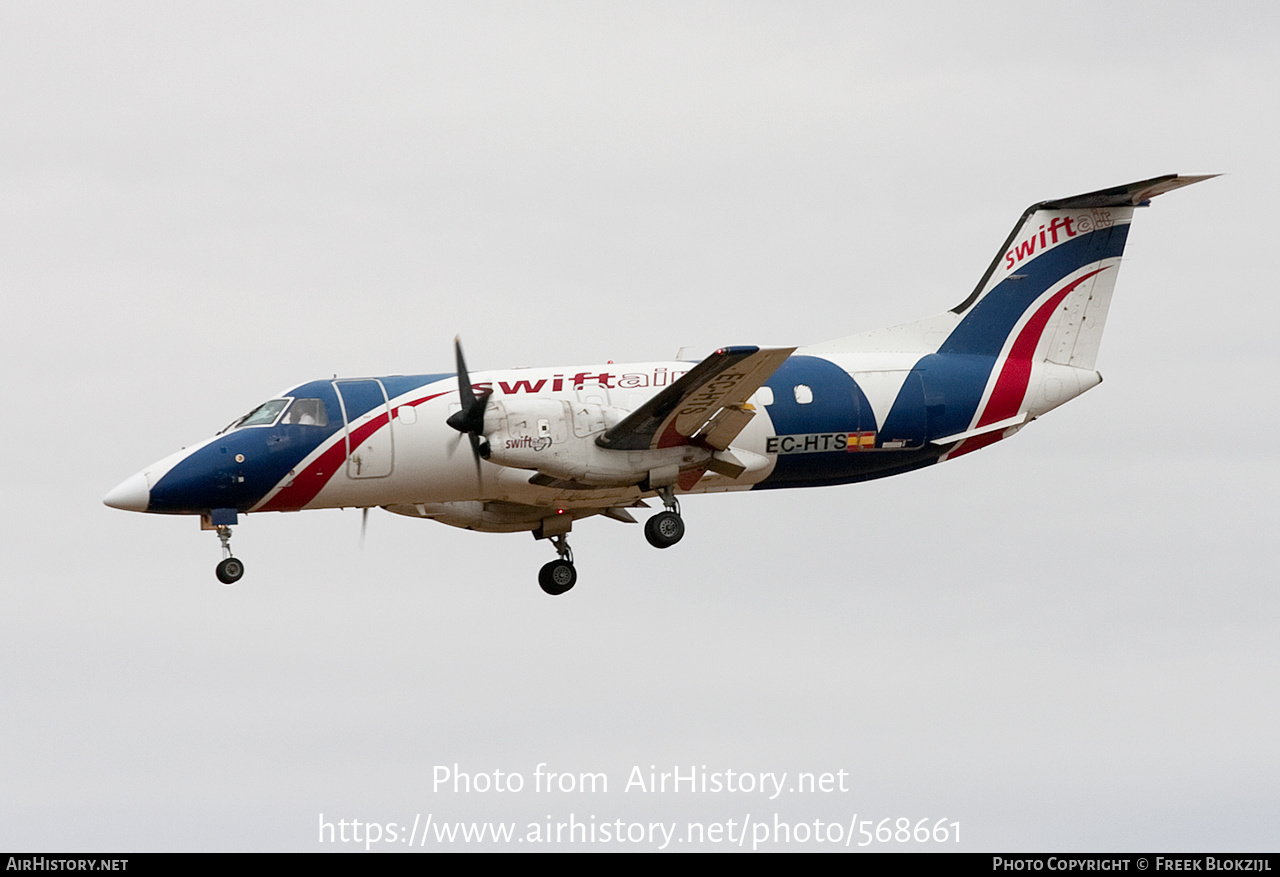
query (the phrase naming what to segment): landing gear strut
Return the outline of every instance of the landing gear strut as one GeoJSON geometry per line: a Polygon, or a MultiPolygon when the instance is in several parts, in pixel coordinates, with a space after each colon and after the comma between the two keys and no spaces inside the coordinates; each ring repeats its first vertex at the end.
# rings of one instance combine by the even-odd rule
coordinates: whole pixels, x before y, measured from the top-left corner
{"type": "Polygon", "coordinates": [[[646,522],[644,530],[647,541],[656,548],[663,549],[670,547],[681,540],[685,531],[685,526],[680,513],[679,503],[674,494],[674,488],[667,486],[658,491],[664,503],[665,510],[650,517],[646,522]]]}
{"type": "Polygon", "coordinates": [[[244,575],[244,564],[238,559],[232,556],[230,545],[231,531],[230,526],[217,526],[216,531],[222,545],[223,560],[216,566],[216,575],[220,582],[228,585],[236,583],[244,575]]]}
{"type": "Polygon", "coordinates": [[[573,562],[572,552],[568,544],[566,534],[550,537],[557,551],[559,558],[544,565],[539,571],[539,583],[544,592],[553,596],[561,595],[575,586],[577,575],[573,562]]]}

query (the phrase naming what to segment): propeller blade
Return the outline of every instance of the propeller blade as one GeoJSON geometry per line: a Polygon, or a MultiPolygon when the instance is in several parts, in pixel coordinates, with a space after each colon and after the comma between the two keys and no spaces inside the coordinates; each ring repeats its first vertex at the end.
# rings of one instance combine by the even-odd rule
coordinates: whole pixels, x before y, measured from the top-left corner
{"type": "Polygon", "coordinates": [[[459,386],[459,391],[464,411],[468,409],[475,400],[475,396],[466,366],[459,336],[455,336],[455,356],[459,386]]]}
{"type": "Polygon", "coordinates": [[[487,456],[487,446],[482,446],[485,410],[488,399],[492,393],[492,389],[487,389],[477,394],[471,384],[459,336],[455,336],[455,352],[461,409],[447,418],[446,423],[458,432],[467,434],[476,468],[478,483],[482,483],[481,458],[487,456]]]}
{"type": "Polygon", "coordinates": [[[458,387],[461,409],[450,416],[447,420],[448,425],[460,432],[465,432],[479,435],[483,433],[485,403],[493,391],[486,389],[477,395],[471,383],[460,341],[460,336],[455,336],[455,353],[458,382],[458,387]]]}

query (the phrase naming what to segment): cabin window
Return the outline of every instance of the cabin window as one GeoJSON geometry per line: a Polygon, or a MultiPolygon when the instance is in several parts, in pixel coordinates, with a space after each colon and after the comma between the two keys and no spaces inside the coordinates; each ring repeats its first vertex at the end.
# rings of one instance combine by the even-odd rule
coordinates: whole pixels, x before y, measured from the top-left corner
{"type": "Polygon", "coordinates": [[[755,398],[760,405],[766,406],[770,406],[774,404],[774,396],[772,388],[765,386],[761,386],[755,394],[755,398]]]}
{"type": "Polygon", "coordinates": [[[805,384],[794,385],[794,395],[795,399],[798,404],[810,404],[813,400],[813,393],[811,388],[805,384]]]}

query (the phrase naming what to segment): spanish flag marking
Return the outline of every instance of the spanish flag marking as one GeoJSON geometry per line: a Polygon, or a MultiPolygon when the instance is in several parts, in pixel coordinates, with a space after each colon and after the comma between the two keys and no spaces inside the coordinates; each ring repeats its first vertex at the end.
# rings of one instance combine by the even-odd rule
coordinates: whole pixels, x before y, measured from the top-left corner
{"type": "Polygon", "coordinates": [[[849,452],[875,448],[875,439],[876,433],[872,431],[849,433],[847,438],[846,449],[849,452]]]}

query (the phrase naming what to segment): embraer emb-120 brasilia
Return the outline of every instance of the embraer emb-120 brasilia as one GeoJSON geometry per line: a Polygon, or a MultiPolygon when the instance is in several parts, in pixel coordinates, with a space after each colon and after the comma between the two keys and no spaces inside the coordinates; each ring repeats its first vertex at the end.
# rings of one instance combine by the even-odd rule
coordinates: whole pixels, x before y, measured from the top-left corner
{"type": "Polygon", "coordinates": [[[221,538],[223,557],[216,574],[226,584],[240,579],[245,566],[230,552],[230,529],[244,513],[379,506],[395,513],[485,532],[529,532],[554,544],[558,557],[540,569],[539,584],[550,594],[565,593],[578,578],[567,538],[574,522],[596,514],[635,524],[632,511],[656,496],[666,508],[647,518],[644,535],[655,548],[671,547],[685,535],[679,495],[839,484],[895,475],[967,454],[1010,436],[1034,419],[1100,383],[1095,361],[1132,214],[1156,196],[1210,177],[1171,175],[1033,205],[1025,211],[971,294],[951,310],[923,320],[804,347],[724,347],[697,363],[676,361],[469,373],[456,344],[456,373],[310,381],[265,402],[213,437],[152,464],[108,493],[106,505],[139,512],[195,515],[221,538]]]}

